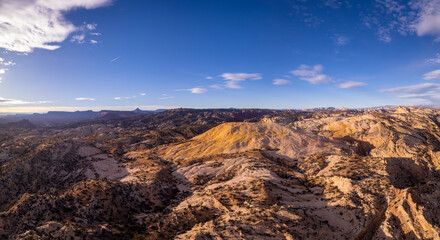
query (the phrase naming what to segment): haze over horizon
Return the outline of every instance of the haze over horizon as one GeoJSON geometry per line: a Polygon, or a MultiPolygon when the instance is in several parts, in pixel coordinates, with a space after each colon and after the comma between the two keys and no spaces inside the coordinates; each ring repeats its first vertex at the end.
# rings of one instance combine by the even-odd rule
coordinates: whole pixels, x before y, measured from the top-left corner
{"type": "Polygon", "coordinates": [[[21,113],[86,110],[132,110],[137,107],[146,110],[181,107],[196,108],[246,108],[297,109],[329,106],[355,108],[389,105],[440,105],[440,0],[416,0],[408,1],[386,0],[357,1],[343,0],[296,1],[290,0],[272,1],[268,0],[162,1],[86,0],[57,1],[53,0],[1,0],[0,5],[0,85],[0,113],[21,113]]]}

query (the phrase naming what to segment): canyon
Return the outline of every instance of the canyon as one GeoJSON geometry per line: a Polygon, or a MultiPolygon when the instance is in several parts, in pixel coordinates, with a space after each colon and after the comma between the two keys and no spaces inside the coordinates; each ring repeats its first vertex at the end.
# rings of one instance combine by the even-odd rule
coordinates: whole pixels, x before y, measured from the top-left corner
{"type": "Polygon", "coordinates": [[[5,239],[305,239],[440,239],[440,109],[415,107],[388,107],[369,109],[322,109],[300,110],[228,109],[178,109],[53,126],[39,126],[26,119],[0,128],[0,238],[5,239]]]}

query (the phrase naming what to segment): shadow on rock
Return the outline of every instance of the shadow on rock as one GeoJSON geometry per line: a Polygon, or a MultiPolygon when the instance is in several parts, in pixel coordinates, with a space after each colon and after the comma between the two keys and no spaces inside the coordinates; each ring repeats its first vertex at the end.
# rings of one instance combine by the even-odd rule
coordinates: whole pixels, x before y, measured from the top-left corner
{"type": "Polygon", "coordinates": [[[425,181],[425,180],[430,174],[429,169],[425,166],[420,164],[416,164],[414,160],[410,158],[385,158],[386,164],[386,170],[390,177],[390,181],[393,186],[399,189],[403,189],[405,188],[412,187],[420,183],[425,181]]]}

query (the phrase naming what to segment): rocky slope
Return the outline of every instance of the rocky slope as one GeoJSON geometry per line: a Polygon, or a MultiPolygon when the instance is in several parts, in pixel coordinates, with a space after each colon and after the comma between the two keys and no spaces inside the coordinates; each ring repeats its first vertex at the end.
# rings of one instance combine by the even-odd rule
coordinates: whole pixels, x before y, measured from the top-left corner
{"type": "Polygon", "coordinates": [[[440,239],[440,113],[437,109],[400,107],[396,108],[353,110],[287,111],[226,109],[216,110],[177,109],[139,117],[115,120],[105,120],[44,129],[15,126],[0,129],[0,238],[9,239],[440,239]]]}

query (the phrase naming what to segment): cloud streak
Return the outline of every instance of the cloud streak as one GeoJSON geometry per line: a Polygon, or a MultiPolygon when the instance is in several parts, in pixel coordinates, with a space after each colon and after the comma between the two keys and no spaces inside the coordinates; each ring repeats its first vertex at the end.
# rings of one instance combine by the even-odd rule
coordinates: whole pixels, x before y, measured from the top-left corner
{"type": "Polygon", "coordinates": [[[50,103],[53,101],[27,101],[15,99],[9,99],[0,97],[0,105],[3,106],[23,105],[30,104],[39,104],[50,103]]]}
{"type": "Polygon", "coordinates": [[[223,90],[225,87],[223,85],[217,84],[213,84],[215,85],[211,85],[208,87],[218,90],[223,90]]]}
{"type": "Polygon", "coordinates": [[[114,97],[115,100],[126,100],[131,99],[136,97],[137,96],[133,96],[131,97],[114,97]]]}
{"type": "Polygon", "coordinates": [[[75,100],[80,101],[93,101],[97,99],[92,98],[85,98],[81,97],[79,98],[75,98],[75,100]]]}
{"type": "Polygon", "coordinates": [[[120,56],[117,57],[110,60],[111,64],[112,63],[116,61],[122,57],[120,56]]]}
{"type": "Polygon", "coordinates": [[[236,89],[240,89],[244,88],[240,85],[240,82],[243,82],[247,80],[258,80],[262,79],[262,77],[260,73],[223,73],[221,76],[226,83],[225,82],[225,87],[227,88],[236,89]]]}
{"type": "Polygon", "coordinates": [[[343,83],[338,84],[338,87],[341,88],[356,88],[361,87],[366,85],[366,83],[362,82],[352,81],[348,81],[343,83]]]}
{"type": "Polygon", "coordinates": [[[380,90],[381,92],[400,93],[412,93],[417,94],[429,92],[440,92],[440,84],[438,83],[425,83],[421,84],[406,86],[380,90]]]}
{"type": "Polygon", "coordinates": [[[288,80],[284,79],[274,79],[272,83],[274,85],[286,85],[292,83],[288,80]]]}
{"type": "Polygon", "coordinates": [[[429,72],[425,74],[424,73],[424,77],[422,77],[426,80],[439,80],[440,78],[440,70],[437,70],[429,72]]]}
{"type": "Polygon", "coordinates": [[[162,96],[158,99],[164,100],[176,98],[173,96],[171,96],[167,94],[162,94],[162,96]]]}
{"type": "Polygon", "coordinates": [[[440,104],[440,83],[422,83],[424,84],[419,84],[407,86],[379,90],[382,92],[386,92],[395,94],[399,94],[398,98],[408,98],[416,100],[417,103],[422,104],[428,105],[433,104],[440,104]]]}

